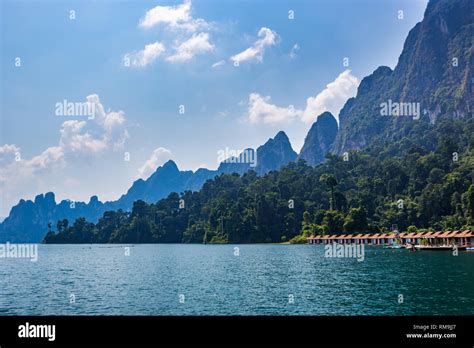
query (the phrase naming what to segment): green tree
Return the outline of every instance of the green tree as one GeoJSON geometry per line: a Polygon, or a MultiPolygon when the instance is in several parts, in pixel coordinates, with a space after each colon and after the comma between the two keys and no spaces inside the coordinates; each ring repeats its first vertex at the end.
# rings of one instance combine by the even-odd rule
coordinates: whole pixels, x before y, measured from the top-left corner
{"type": "Polygon", "coordinates": [[[367,214],[364,208],[361,207],[357,208],[351,208],[348,214],[345,218],[343,227],[345,232],[350,233],[357,233],[355,232],[362,233],[367,232],[368,226],[367,214]]]}
{"type": "Polygon", "coordinates": [[[321,182],[327,185],[330,189],[331,194],[330,199],[330,210],[335,210],[333,209],[335,201],[334,190],[338,183],[334,175],[328,174],[324,174],[320,176],[320,182],[321,182]]]}

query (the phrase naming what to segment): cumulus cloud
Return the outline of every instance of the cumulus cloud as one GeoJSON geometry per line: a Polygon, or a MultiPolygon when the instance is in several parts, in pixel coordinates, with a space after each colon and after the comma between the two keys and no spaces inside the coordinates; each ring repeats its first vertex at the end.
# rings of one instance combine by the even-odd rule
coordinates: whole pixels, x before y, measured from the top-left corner
{"type": "Polygon", "coordinates": [[[158,25],[163,25],[171,29],[183,29],[189,32],[194,32],[201,29],[205,29],[210,27],[210,24],[201,18],[195,19],[192,17],[191,12],[192,5],[191,0],[186,0],[183,4],[172,6],[163,6],[159,5],[147,11],[144,17],[139,22],[139,27],[146,29],[149,29],[158,25]]]}
{"type": "Polygon", "coordinates": [[[327,84],[326,88],[315,96],[307,98],[307,105],[302,117],[303,121],[308,122],[315,122],[315,117],[323,112],[328,111],[332,113],[337,118],[340,110],[348,98],[355,96],[356,94],[359,81],[354,75],[352,75],[350,70],[345,70],[333,81],[327,84]]]}
{"type": "Polygon", "coordinates": [[[108,149],[117,150],[121,149],[128,138],[129,134],[125,126],[126,119],[123,111],[114,111],[108,110],[106,111],[97,94],[93,94],[86,97],[87,103],[92,104],[94,112],[94,117],[93,122],[87,122],[84,120],[68,120],[63,123],[60,130],[60,135],[59,146],[67,152],[84,153],[99,153],[108,149]],[[94,134],[87,129],[87,126],[94,131],[94,134]]]}
{"type": "Polygon", "coordinates": [[[16,156],[20,153],[20,148],[18,147],[14,144],[5,144],[1,146],[0,147],[0,165],[4,165],[14,160],[16,156]]]}
{"type": "MultiPolygon", "coordinates": [[[[57,146],[49,147],[40,154],[29,159],[21,159],[18,163],[25,167],[29,167],[36,168],[45,167],[53,162],[63,160],[65,155],[74,153],[91,154],[96,154],[110,149],[115,150],[120,149],[129,137],[128,131],[125,127],[125,116],[123,111],[106,111],[97,94],[93,94],[86,97],[87,102],[94,104],[95,118],[86,122],[85,120],[67,120],[63,122],[59,131],[59,140],[57,146]],[[87,129],[88,127],[95,132],[93,133],[87,129]]],[[[10,144],[6,144],[0,147],[0,159],[3,159],[6,155],[20,152],[20,148],[15,145],[10,144]]]]}
{"type": "Polygon", "coordinates": [[[146,67],[158,59],[164,57],[165,60],[172,63],[181,63],[189,61],[196,55],[214,50],[214,46],[209,40],[209,34],[205,31],[211,29],[212,25],[201,18],[196,19],[191,15],[192,3],[190,0],[186,0],[182,4],[171,6],[165,6],[159,5],[147,11],[144,17],[139,20],[139,28],[148,29],[160,25],[167,29],[171,30],[182,29],[188,34],[192,33],[191,37],[187,36],[180,32],[174,46],[174,52],[165,54],[166,48],[164,43],[158,41],[147,45],[141,51],[125,53],[124,61],[134,67],[146,67]],[[197,35],[196,31],[201,31],[197,35]]]}
{"type": "Polygon", "coordinates": [[[95,153],[103,151],[107,146],[106,142],[102,139],[95,138],[88,132],[84,130],[87,121],[69,120],[63,123],[60,130],[60,134],[61,134],[59,143],[61,148],[67,150],[74,152],[88,152],[95,153]]]}
{"type": "Polygon", "coordinates": [[[317,116],[325,111],[329,111],[337,118],[340,110],[348,98],[352,97],[356,94],[359,81],[355,76],[351,74],[350,70],[346,70],[339,75],[335,80],[330,83],[319,93],[316,96],[307,98],[306,107],[304,110],[300,109],[296,109],[292,106],[286,107],[282,107],[272,104],[270,96],[262,96],[257,93],[251,93],[249,96],[247,114],[247,119],[252,123],[259,123],[274,124],[286,122],[290,122],[296,119],[309,123],[314,122],[317,116]]]}
{"type": "Polygon", "coordinates": [[[165,46],[159,42],[155,42],[145,46],[144,49],[137,52],[133,52],[125,54],[124,59],[129,62],[131,66],[138,67],[144,67],[150,64],[160,57],[165,50],[165,46]]]}
{"type": "Polygon", "coordinates": [[[95,115],[95,119],[98,125],[102,128],[103,132],[102,142],[104,142],[106,146],[104,147],[111,147],[115,150],[121,149],[124,145],[126,140],[129,138],[129,134],[125,126],[126,120],[124,111],[108,111],[106,112],[97,94],[94,94],[87,97],[87,102],[94,104],[95,115]]]}
{"type": "Polygon", "coordinates": [[[0,146],[0,155],[13,154],[19,151],[20,149],[20,148],[13,144],[5,144],[2,146],[0,146]]]}
{"type": "Polygon", "coordinates": [[[28,160],[24,160],[17,162],[18,166],[23,170],[22,175],[26,174],[31,175],[36,174],[38,171],[46,169],[51,168],[58,165],[60,166],[64,165],[65,148],[61,146],[54,146],[46,149],[39,155],[35,156],[28,160]]]}
{"type": "Polygon", "coordinates": [[[54,174],[59,172],[65,166],[65,154],[64,149],[60,146],[53,146],[47,148],[39,154],[27,159],[22,158],[20,151],[19,156],[6,162],[2,162],[0,169],[0,212],[6,215],[10,207],[17,203],[19,199],[32,194],[35,189],[47,182],[53,185],[52,181],[48,180],[47,177],[51,178],[54,174]]]}
{"type": "Polygon", "coordinates": [[[20,151],[21,151],[19,147],[14,144],[5,144],[1,146],[0,147],[0,184],[4,181],[6,180],[5,175],[4,168],[15,161],[21,159],[20,151]]]}
{"type": "Polygon", "coordinates": [[[59,137],[57,145],[49,147],[30,158],[23,158],[20,149],[17,145],[7,144],[0,146],[0,186],[5,204],[12,205],[25,194],[28,195],[39,186],[51,188],[55,183],[48,182],[48,178],[56,177],[61,169],[68,165],[72,168],[81,166],[81,155],[88,159],[92,156],[97,156],[106,152],[119,150],[129,136],[126,126],[126,120],[123,111],[106,111],[97,94],[93,94],[86,97],[86,102],[94,104],[95,118],[86,120],[67,120],[63,122],[59,130],[59,137]]]}
{"type": "Polygon", "coordinates": [[[144,179],[150,176],[157,168],[159,166],[163,164],[171,158],[171,151],[163,147],[160,147],[155,149],[149,159],[145,162],[143,166],[138,169],[139,177],[144,179]]]}
{"type": "Polygon", "coordinates": [[[301,112],[290,105],[288,108],[283,107],[279,107],[271,103],[271,98],[268,96],[262,96],[256,93],[249,94],[248,109],[248,120],[252,123],[260,123],[273,124],[277,123],[290,122],[296,118],[300,117],[301,112]]]}
{"type": "Polygon", "coordinates": [[[239,53],[235,55],[230,58],[233,62],[242,63],[240,62],[255,60],[259,62],[263,61],[264,53],[267,47],[275,45],[278,37],[277,33],[270,29],[265,27],[263,27],[259,30],[258,35],[259,39],[255,41],[252,46],[239,53]]]}
{"type": "Polygon", "coordinates": [[[214,50],[214,45],[209,42],[209,33],[200,33],[198,34],[193,34],[191,38],[183,42],[175,47],[175,53],[172,55],[166,58],[166,60],[175,63],[185,62],[188,61],[198,54],[203,53],[214,50]]]}

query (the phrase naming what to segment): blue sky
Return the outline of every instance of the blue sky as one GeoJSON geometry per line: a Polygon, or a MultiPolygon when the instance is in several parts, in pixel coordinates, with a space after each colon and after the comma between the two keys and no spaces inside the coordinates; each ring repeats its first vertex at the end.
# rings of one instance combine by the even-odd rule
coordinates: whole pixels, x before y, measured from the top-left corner
{"type": "Polygon", "coordinates": [[[217,168],[217,151],[228,148],[237,150],[261,145],[281,129],[287,133],[296,151],[302,146],[305,135],[319,113],[329,110],[336,114],[347,98],[354,95],[359,81],[381,65],[395,66],[409,30],[422,19],[427,0],[243,1],[6,1],[1,2],[1,83],[0,183],[1,197],[0,216],[4,216],[20,198],[30,199],[39,193],[54,191],[59,199],[87,200],[95,193],[102,200],[116,199],[139,177],[146,177],[159,165],[171,157],[181,169],[217,168]],[[96,118],[89,119],[83,115],[56,115],[56,104],[65,101],[75,103],[88,102],[95,107],[96,118]],[[344,57],[349,59],[349,66],[342,65],[344,57]]]}

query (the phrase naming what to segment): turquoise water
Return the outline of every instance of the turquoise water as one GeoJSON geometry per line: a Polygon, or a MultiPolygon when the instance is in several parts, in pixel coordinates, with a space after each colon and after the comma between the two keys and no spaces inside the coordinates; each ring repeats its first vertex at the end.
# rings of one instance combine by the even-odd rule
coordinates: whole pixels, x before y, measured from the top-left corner
{"type": "Polygon", "coordinates": [[[324,258],[324,245],[137,245],[130,247],[128,257],[123,245],[39,245],[39,260],[35,263],[25,259],[0,259],[0,315],[449,315],[474,314],[474,253],[462,252],[455,256],[450,252],[409,251],[366,247],[364,262],[348,258],[324,258]],[[237,257],[235,247],[239,248],[237,257]]]}

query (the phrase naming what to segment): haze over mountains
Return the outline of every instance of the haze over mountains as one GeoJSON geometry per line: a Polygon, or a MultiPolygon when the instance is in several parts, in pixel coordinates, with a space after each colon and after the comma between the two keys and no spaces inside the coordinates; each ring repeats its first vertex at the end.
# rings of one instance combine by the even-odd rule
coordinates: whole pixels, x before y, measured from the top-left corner
{"type": "Polygon", "coordinates": [[[231,157],[221,163],[216,171],[203,168],[194,171],[180,171],[174,161],[170,160],[158,168],[147,180],[139,179],[134,182],[125,194],[115,201],[105,202],[99,201],[97,196],[93,196],[88,203],[82,202],[73,202],[64,200],[56,204],[54,192],[37,195],[34,201],[22,199],[17,205],[12,208],[9,215],[0,226],[0,240],[11,241],[37,242],[41,240],[49,222],[54,224],[59,220],[64,218],[72,221],[79,217],[84,217],[90,221],[96,221],[105,211],[122,209],[127,210],[131,209],[133,202],[139,199],[149,203],[155,202],[173,192],[195,191],[200,189],[205,182],[223,173],[235,173],[242,174],[250,170],[255,170],[260,176],[272,170],[276,170],[296,159],[297,154],[292,148],[288,138],[285,133],[281,131],[274,137],[256,149],[256,157],[253,149],[246,149],[240,154],[239,158],[231,157]],[[246,157],[250,153],[250,158],[256,158],[256,165],[246,157]]]}
{"type": "MultiPolygon", "coordinates": [[[[339,113],[339,128],[333,115],[328,112],[319,115],[307,135],[300,154],[294,151],[286,134],[282,131],[255,150],[257,162],[255,167],[241,158],[222,162],[217,170],[200,169],[196,171],[180,171],[173,161],[169,161],[155,171],[148,179],[135,181],[127,192],[116,201],[102,203],[94,195],[88,203],[62,201],[58,205],[52,192],[37,196],[34,201],[21,200],[11,211],[9,215],[0,226],[0,241],[21,242],[39,242],[44,235],[48,224],[64,218],[71,220],[81,216],[90,221],[95,221],[107,210],[130,209],[134,201],[140,199],[150,203],[167,196],[170,192],[182,192],[186,190],[199,190],[206,181],[224,173],[244,173],[249,170],[254,170],[260,175],[280,168],[290,162],[301,159],[314,166],[323,162],[327,153],[341,155],[345,152],[371,146],[379,146],[382,150],[396,153],[397,149],[390,149],[391,140],[404,138],[416,128],[422,127],[428,131],[428,125],[436,123],[440,117],[459,119],[471,118],[474,96],[472,69],[474,63],[473,52],[473,2],[469,0],[442,1],[429,1],[423,21],[417,24],[409,33],[397,65],[393,71],[387,67],[380,67],[361,81],[356,97],[349,99],[339,113]],[[399,115],[395,117],[381,115],[381,104],[389,102],[414,104],[419,107],[420,114],[399,115]]],[[[416,142],[415,138],[406,141],[416,142]]]]}

